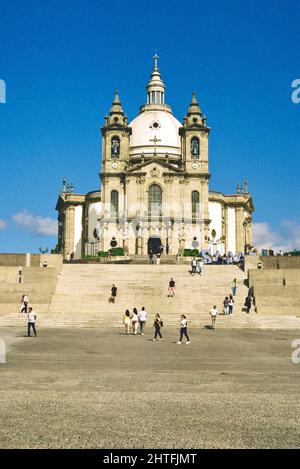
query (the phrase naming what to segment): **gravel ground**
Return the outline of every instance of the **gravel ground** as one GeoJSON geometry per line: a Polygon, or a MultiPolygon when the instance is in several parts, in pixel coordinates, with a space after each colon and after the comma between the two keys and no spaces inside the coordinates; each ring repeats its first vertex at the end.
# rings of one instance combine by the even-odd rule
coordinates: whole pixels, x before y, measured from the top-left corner
{"type": "Polygon", "coordinates": [[[152,343],[149,328],[146,336],[126,336],[120,330],[74,329],[40,329],[38,338],[25,338],[15,327],[0,331],[0,338],[5,339],[8,351],[6,364],[0,364],[0,448],[283,448],[300,447],[300,366],[291,362],[291,340],[300,337],[300,331],[231,330],[191,330],[191,345],[176,345],[177,330],[166,331],[164,341],[152,343]]]}

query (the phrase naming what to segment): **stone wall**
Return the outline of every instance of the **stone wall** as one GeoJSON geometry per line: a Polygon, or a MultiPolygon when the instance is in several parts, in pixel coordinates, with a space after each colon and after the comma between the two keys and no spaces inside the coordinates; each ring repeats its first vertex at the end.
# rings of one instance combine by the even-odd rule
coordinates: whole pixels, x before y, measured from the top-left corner
{"type": "Polygon", "coordinates": [[[29,254],[7,253],[0,253],[0,266],[4,266],[9,267],[9,266],[36,267],[41,267],[46,260],[49,267],[54,267],[60,270],[62,263],[62,256],[59,254],[29,254]]]}
{"type": "Polygon", "coordinates": [[[260,259],[264,267],[264,268],[269,269],[300,269],[300,256],[261,256],[260,259]]]}
{"type": "Polygon", "coordinates": [[[284,268],[265,268],[261,270],[253,269],[248,271],[248,276],[249,286],[253,293],[255,300],[257,314],[268,314],[294,316],[300,316],[300,268],[295,268],[295,262],[292,263],[292,268],[282,269],[284,268]]]}

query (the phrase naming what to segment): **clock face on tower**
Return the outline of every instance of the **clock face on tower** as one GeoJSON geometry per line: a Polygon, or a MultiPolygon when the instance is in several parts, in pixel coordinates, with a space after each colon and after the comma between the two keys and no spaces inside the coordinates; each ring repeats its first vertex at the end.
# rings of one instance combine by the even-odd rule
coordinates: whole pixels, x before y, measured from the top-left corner
{"type": "Polygon", "coordinates": [[[115,169],[118,167],[118,164],[115,162],[112,163],[112,168],[115,169]]]}
{"type": "Polygon", "coordinates": [[[198,168],[198,164],[197,163],[193,163],[192,166],[193,169],[197,169],[198,168]]]}

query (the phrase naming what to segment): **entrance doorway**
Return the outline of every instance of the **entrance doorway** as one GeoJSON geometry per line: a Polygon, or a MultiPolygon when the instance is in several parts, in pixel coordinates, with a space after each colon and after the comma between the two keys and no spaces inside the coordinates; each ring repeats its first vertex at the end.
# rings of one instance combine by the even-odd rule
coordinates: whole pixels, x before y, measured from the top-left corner
{"type": "Polygon", "coordinates": [[[151,249],[153,253],[154,254],[160,253],[160,249],[162,244],[160,238],[158,237],[150,237],[148,240],[148,255],[151,249]]]}

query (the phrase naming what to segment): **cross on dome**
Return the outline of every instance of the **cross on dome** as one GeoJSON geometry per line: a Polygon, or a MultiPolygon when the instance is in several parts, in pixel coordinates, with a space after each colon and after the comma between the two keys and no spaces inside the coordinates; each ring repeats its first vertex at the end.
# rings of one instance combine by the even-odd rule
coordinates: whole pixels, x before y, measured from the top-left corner
{"type": "Polygon", "coordinates": [[[158,63],[159,57],[156,51],[154,57],[153,55],[154,63],[154,70],[158,70],[158,63]]]}
{"type": "Polygon", "coordinates": [[[154,154],[158,153],[157,152],[156,149],[157,151],[157,143],[162,141],[160,140],[162,139],[158,139],[156,136],[156,134],[153,139],[151,139],[149,140],[154,142],[154,154]]]}

